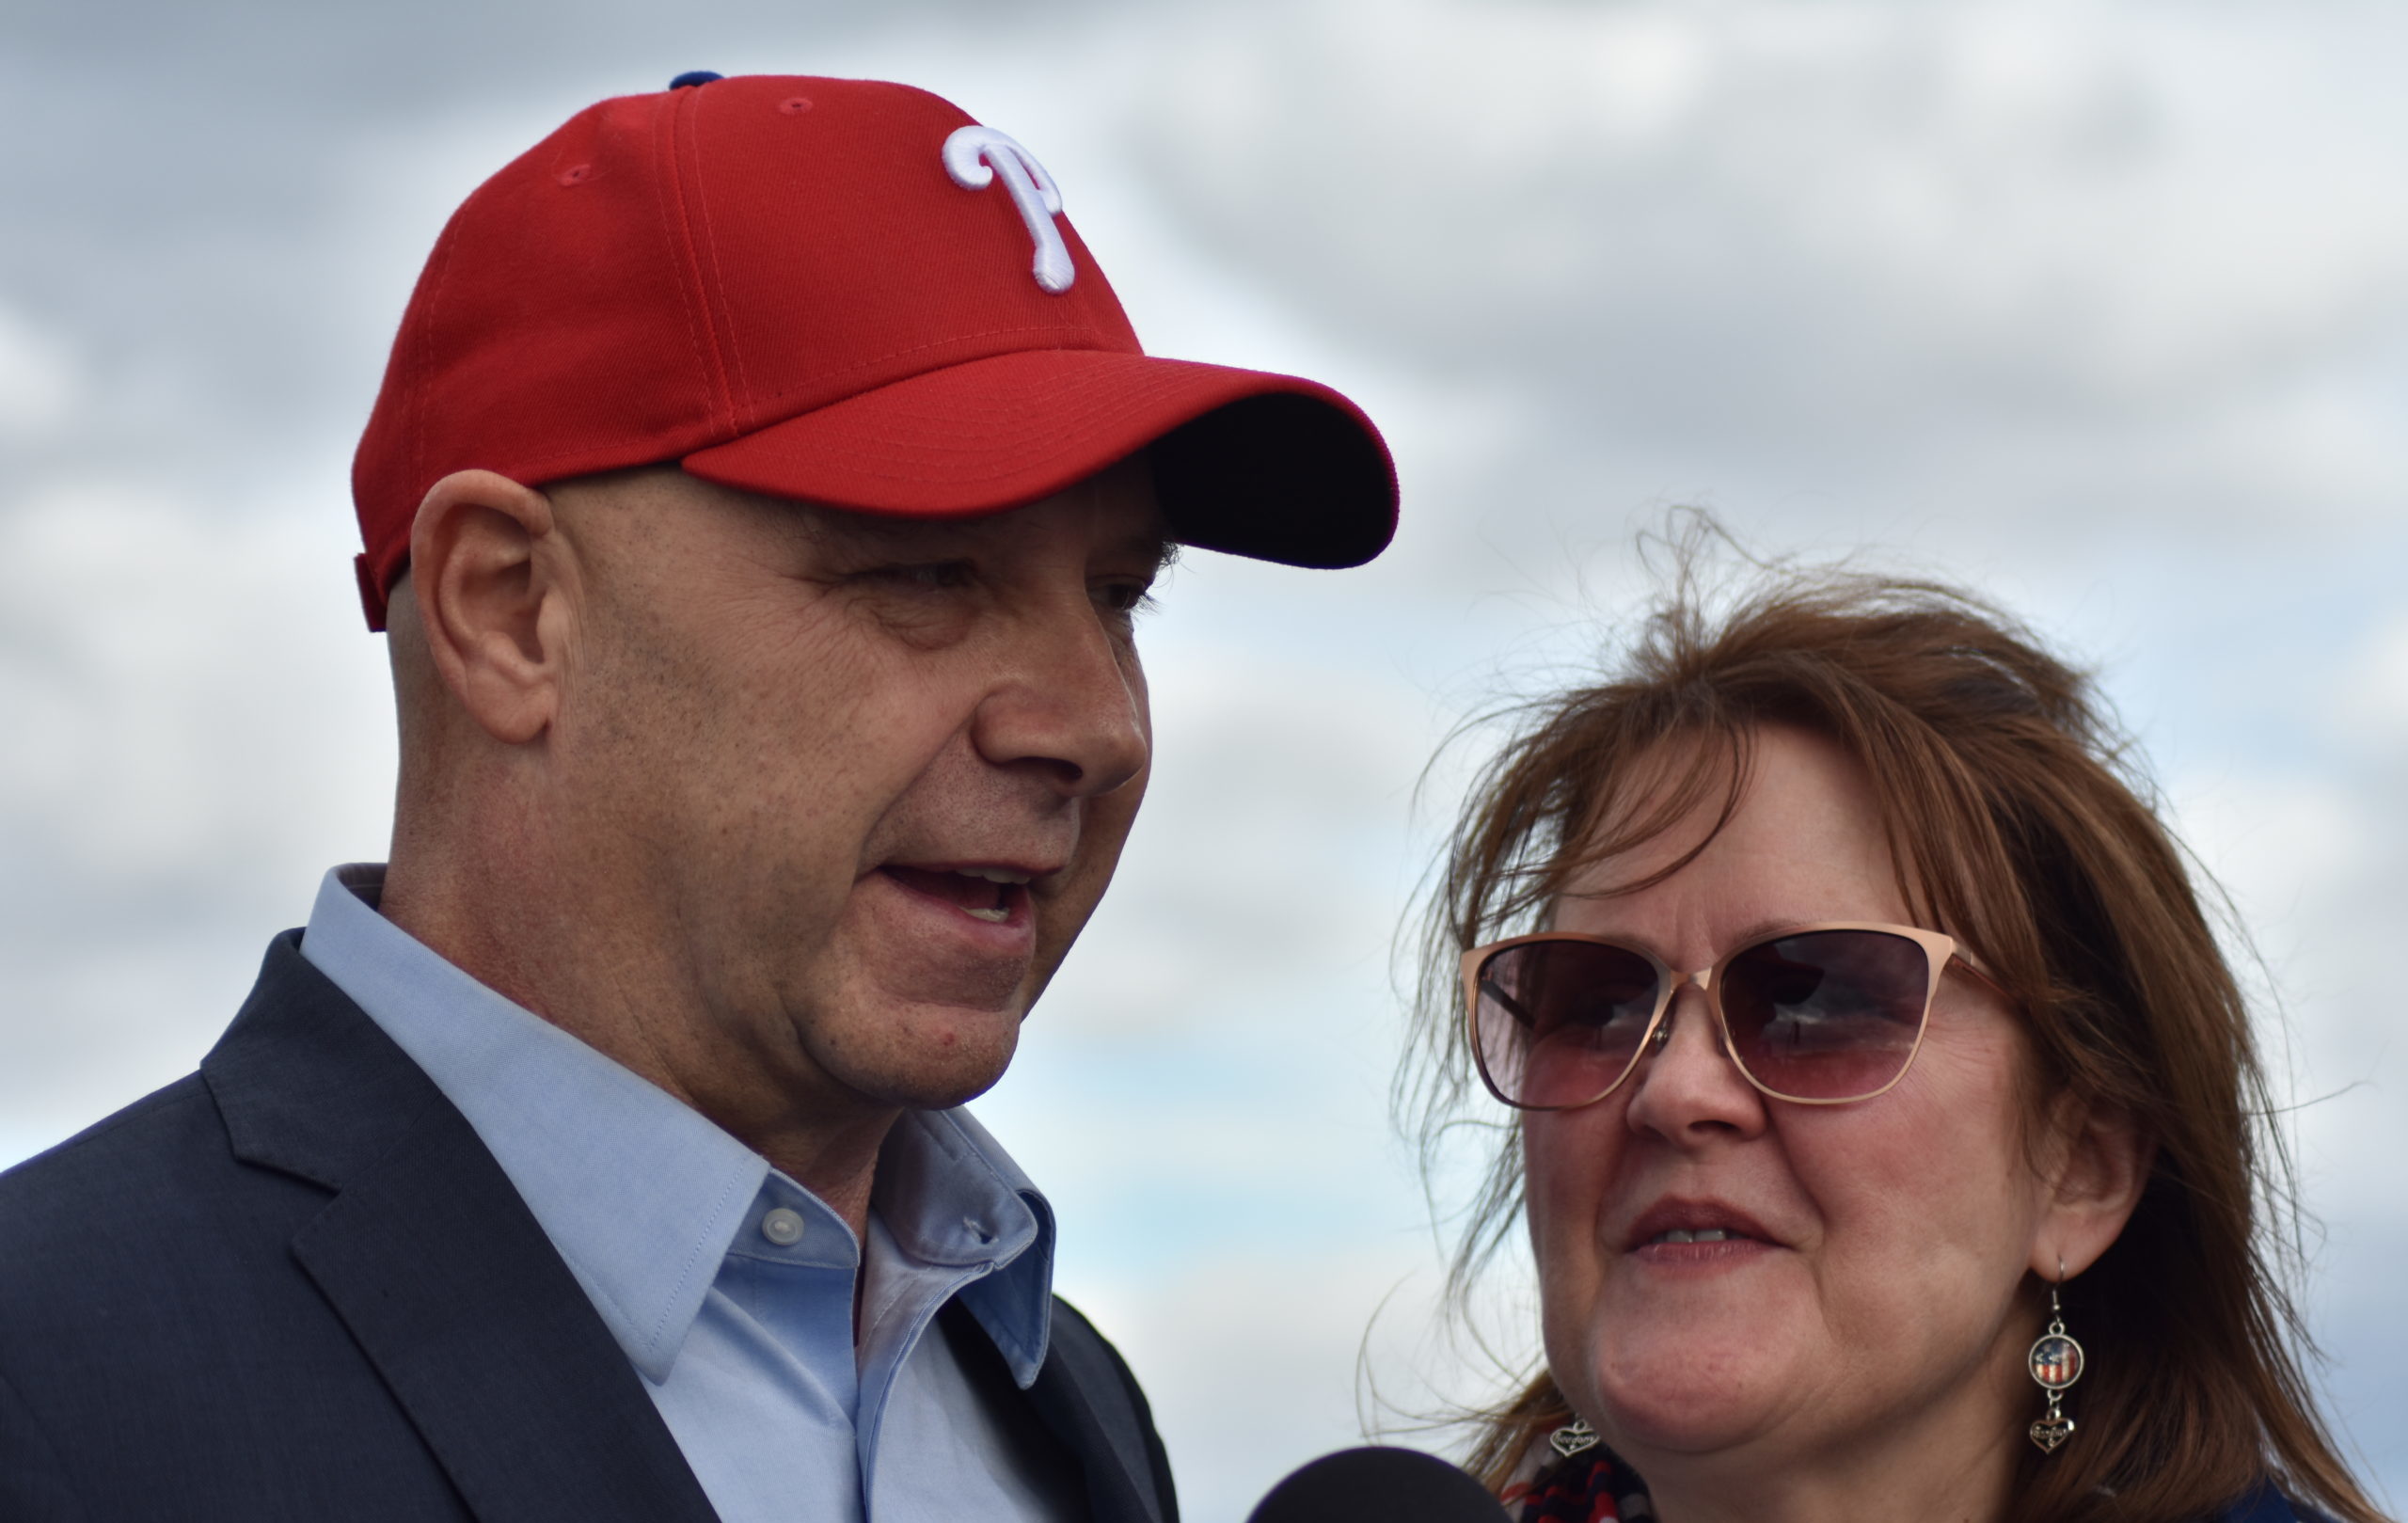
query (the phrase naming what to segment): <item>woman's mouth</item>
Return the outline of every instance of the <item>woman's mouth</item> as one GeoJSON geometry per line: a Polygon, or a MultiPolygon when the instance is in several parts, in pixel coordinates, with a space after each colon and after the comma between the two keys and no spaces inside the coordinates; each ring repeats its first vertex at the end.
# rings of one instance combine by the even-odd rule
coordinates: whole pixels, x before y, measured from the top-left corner
{"type": "Polygon", "coordinates": [[[1770,1232],[1750,1215],[1728,1204],[1715,1200],[1665,1198],[1632,1222],[1624,1240],[1627,1250],[1645,1261],[1665,1264],[1705,1264],[1780,1246],[1770,1232]]]}
{"type": "Polygon", "coordinates": [[[1775,1247],[1767,1241],[1727,1229],[1671,1230],[1652,1235],[1633,1248],[1631,1256],[1640,1263],[1660,1270],[1674,1271],[1686,1269],[1704,1271],[1752,1261],[1775,1247]]]}
{"type": "Polygon", "coordinates": [[[1663,1244],[1682,1244],[1721,1242],[1741,1238],[1745,1235],[1721,1229],[1709,1229],[1692,1231],[1673,1228],[1646,1240],[1642,1246],[1663,1244]]]}

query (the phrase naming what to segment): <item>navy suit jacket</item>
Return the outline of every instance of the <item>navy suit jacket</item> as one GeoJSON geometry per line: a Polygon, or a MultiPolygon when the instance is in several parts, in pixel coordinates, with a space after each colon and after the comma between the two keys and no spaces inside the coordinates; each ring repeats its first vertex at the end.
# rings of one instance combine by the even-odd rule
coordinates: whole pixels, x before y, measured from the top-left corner
{"type": "MultiPolygon", "coordinates": [[[[166,1518],[249,1523],[473,1519],[485,1523],[706,1523],[714,1513],[632,1368],[504,1174],[461,1115],[372,1022],[302,958],[292,931],[274,942],[252,996],[198,1071],[0,1178],[0,1523],[92,1523],[166,1518]]],[[[974,1321],[949,1308],[943,1331],[964,1352],[1006,1426],[1083,1473],[1093,1523],[1178,1523],[1167,1462],[1139,1387],[1117,1354],[1076,1311],[1056,1301],[1050,1352],[1031,1390],[1017,1390],[974,1321]]]]}

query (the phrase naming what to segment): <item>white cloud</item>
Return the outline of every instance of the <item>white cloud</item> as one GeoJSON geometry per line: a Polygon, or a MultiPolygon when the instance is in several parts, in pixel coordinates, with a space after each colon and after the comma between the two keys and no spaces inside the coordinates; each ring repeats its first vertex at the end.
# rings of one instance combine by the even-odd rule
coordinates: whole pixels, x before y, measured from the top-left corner
{"type": "Polygon", "coordinates": [[[1414,312],[1399,341],[1495,337],[1500,321],[1569,340],[1639,307],[1728,284],[1732,274],[1788,275],[1877,324],[1883,340],[1985,364],[2028,355],[2058,384],[2121,383],[2155,399],[2222,366],[2323,337],[2372,297],[2397,303],[2408,214],[2387,195],[2393,163],[2361,116],[2299,109],[2300,66],[2325,63],[2315,84],[2398,125],[2402,114],[2377,73],[2333,69],[2319,19],[2234,7],[2210,17],[2104,6],[1974,5],[1905,14],[1893,5],[1561,6],[1406,0],[1376,6],[1334,3],[1196,15],[1182,47],[1156,55],[1168,96],[1152,127],[1161,156],[1233,237],[1288,271],[1354,285],[1354,306],[1386,326],[1414,312]]]}
{"type": "Polygon", "coordinates": [[[2353,655],[2337,662],[2337,675],[2317,684],[2322,697],[2321,726],[2337,738],[2378,753],[2408,754],[2408,607],[2401,607],[2382,619],[2353,655]]]}
{"type": "Polygon", "coordinates": [[[1503,1394],[1493,1372],[1436,1338],[1438,1270],[1432,1260],[1378,1245],[1331,1248],[1252,1246],[1206,1255],[1155,1277],[1070,1283],[1065,1293],[1099,1322],[1140,1372],[1178,1372],[1174,1383],[1149,1376],[1155,1412],[1180,1484],[1182,1514],[1211,1523],[1242,1518],[1281,1475],[1321,1453],[1376,1439],[1436,1449],[1450,1443],[1453,1434],[1418,1430],[1412,1420],[1503,1394]]]}
{"type": "Polygon", "coordinates": [[[54,837],[84,873],[121,880],[167,877],[184,882],[222,873],[228,862],[293,868],[317,854],[282,848],[281,837],[309,838],[341,819],[354,799],[353,763],[382,749],[391,720],[381,689],[381,647],[363,634],[351,648],[329,639],[344,612],[347,551],[340,531],[277,515],[212,518],[182,501],[110,484],[52,489],[0,518],[0,661],[12,703],[37,722],[13,727],[0,757],[0,791],[16,814],[68,827],[54,837]]]}
{"type": "Polygon", "coordinates": [[[80,369],[66,344],[5,307],[0,307],[0,436],[42,435],[56,429],[72,415],[83,396],[84,386],[80,369]]]}
{"type": "Polygon", "coordinates": [[[336,851],[380,856],[391,776],[381,646],[358,628],[341,530],[286,511],[216,517],[166,493],[100,480],[53,486],[0,510],[0,956],[9,970],[0,1000],[0,1111],[12,1120],[0,1148],[28,1152],[186,1070],[230,1018],[269,934],[299,919],[316,879],[336,851]]]}
{"type": "Polygon", "coordinates": [[[2362,11],[2006,4],[1907,8],[1889,4],[1576,7],[1408,0],[1375,7],[1330,2],[1196,14],[1155,58],[1157,83],[1142,122],[1196,237],[1309,294],[1307,309],[1372,346],[1417,361],[1519,379],[1526,405],[1623,465],[1734,476],[1779,461],[1791,492],[1845,466],[1862,481],[1953,489],[1966,458],[2009,437],[2059,470],[2091,468],[2136,511],[2196,513],[2199,491],[2359,516],[2388,507],[2408,472],[2355,369],[2408,314],[2408,212],[2390,191],[2407,116],[2382,72],[2345,61],[2393,34],[2362,11]]]}

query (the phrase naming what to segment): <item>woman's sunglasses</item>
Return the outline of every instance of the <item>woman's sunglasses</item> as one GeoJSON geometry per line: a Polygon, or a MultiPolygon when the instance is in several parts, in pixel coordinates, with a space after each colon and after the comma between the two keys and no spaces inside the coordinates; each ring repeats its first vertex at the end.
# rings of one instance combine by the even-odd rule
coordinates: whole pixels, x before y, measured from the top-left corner
{"type": "Polygon", "coordinates": [[[1941,979],[1953,960],[1991,984],[1945,933],[1877,923],[1819,923],[1782,930],[1730,952],[1705,969],[1682,975],[1650,953],[1607,939],[1564,932],[1523,936],[1471,949],[1461,960],[1473,1051],[1486,1087],[1506,1104],[1529,1110],[1569,1110],[1600,1101],[1624,1083],[1646,1050],[1670,1040],[1672,1000],[1683,984],[1697,984],[1717,1018],[1724,1050],[1748,1082],[1769,1097],[1809,1104],[1838,1103],[1878,1096],[1901,1080],[1917,1052],[1941,979]]]}

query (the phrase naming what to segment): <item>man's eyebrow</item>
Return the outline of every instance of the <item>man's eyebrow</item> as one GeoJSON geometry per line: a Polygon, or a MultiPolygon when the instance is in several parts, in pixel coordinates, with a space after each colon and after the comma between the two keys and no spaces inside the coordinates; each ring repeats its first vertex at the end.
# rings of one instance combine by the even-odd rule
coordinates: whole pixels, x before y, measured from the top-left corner
{"type": "Polygon", "coordinates": [[[1142,532],[1131,536],[1111,548],[1113,553],[1149,562],[1151,565],[1150,576],[1158,579],[1180,559],[1185,547],[1180,542],[1161,533],[1142,532]]]}
{"type": "Polygon", "coordinates": [[[931,529],[953,529],[958,521],[924,518],[814,504],[801,504],[806,511],[794,515],[794,520],[806,531],[808,537],[820,542],[849,542],[860,547],[902,547],[913,540],[927,538],[931,529]]]}
{"type": "MultiPolygon", "coordinates": [[[[856,549],[875,553],[931,553],[941,558],[976,550],[988,540],[987,530],[1002,514],[953,519],[929,519],[813,506],[814,510],[794,516],[807,537],[823,544],[847,543],[856,549]],[[940,531],[940,544],[929,545],[930,530],[940,531]]],[[[1165,531],[1146,527],[1103,547],[1098,553],[1114,559],[1147,562],[1149,577],[1159,578],[1180,559],[1185,547],[1165,531]]]]}

